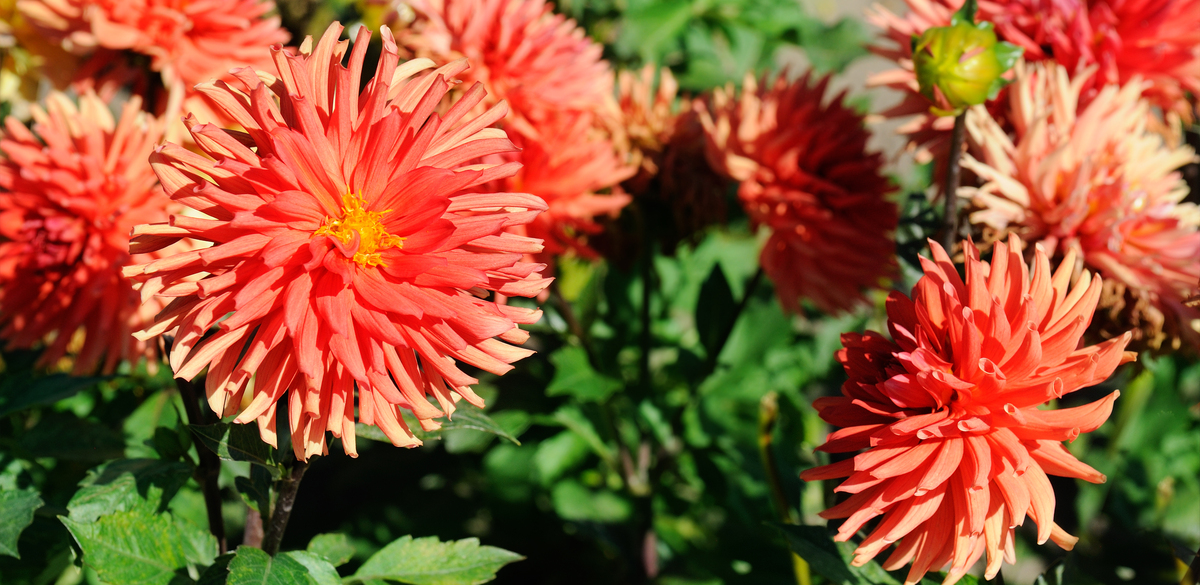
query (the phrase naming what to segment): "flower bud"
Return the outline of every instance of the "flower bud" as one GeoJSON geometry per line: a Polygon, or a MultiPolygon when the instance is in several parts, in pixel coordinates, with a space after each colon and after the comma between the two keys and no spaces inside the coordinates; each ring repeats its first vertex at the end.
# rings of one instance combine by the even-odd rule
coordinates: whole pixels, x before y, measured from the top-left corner
{"type": "Polygon", "coordinates": [[[928,28],[922,35],[913,37],[914,65],[921,94],[933,102],[932,112],[941,115],[957,115],[966,108],[993,99],[1006,82],[1003,76],[1021,55],[1021,48],[998,40],[990,22],[982,22],[977,24],[957,13],[950,26],[928,28]]]}

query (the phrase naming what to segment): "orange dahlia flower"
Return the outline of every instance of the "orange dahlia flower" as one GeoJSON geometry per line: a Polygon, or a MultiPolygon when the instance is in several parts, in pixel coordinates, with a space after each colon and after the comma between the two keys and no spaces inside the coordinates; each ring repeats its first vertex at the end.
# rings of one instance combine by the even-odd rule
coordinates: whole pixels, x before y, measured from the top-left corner
{"type": "Polygon", "coordinates": [[[775,282],[781,303],[792,312],[799,309],[799,298],[807,298],[823,311],[849,310],[865,299],[864,290],[878,287],[895,269],[893,232],[898,224],[898,208],[886,198],[894,190],[881,172],[882,155],[865,151],[869,134],[860,115],[844,104],[844,93],[823,105],[829,76],[811,85],[810,74],[790,84],[782,75],[760,89],[753,76],[747,76],[740,98],[735,101],[732,88],[714,91],[712,111],[698,103],[707,137],[707,154],[712,165],[739,183],[738,196],[754,223],[771,227],[771,235],[762,252],[761,263],[766,274],[775,282]]]}
{"type": "Polygon", "coordinates": [[[343,27],[334,22],[315,46],[308,38],[297,55],[272,47],[277,72],[270,86],[260,80],[268,76],[245,68],[236,72],[242,91],[218,81],[199,88],[247,131],[239,133],[188,120],[195,142],[208,158],[168,143],[150,158],[167,192],[176,200],[211,217],[204,219],[175,215],[166,223],[138,226],[133,242],[145,249],[186,236],[213,246],[133,267],[125,272],[138,282],[143,294],[174,298],[142,338],[175,331],[170,363],[177,376],[192,379],[207,367],[206,392],[213,411],[242,423],[257,420],[263,440],[276,445],[275,408],[286,393],[293,448],[299,460],[325,452],[325,431],[341,438],[346,453],[356,455],[354,421],[377,426],[398,446],[420,445],[399,414],[409,409],[427,430],[439,427],[434,418],[453,414],[458,398],[483,406],[471,387],[478,380],[459,369],[457,361],[500,375],[531,351],[513,347],[529,337],[517,325],[536,322],[541,311],[497,304],[492,295],[534,296],[549,283],[521,256],[540,251],[539,241],[504,233],[506,229],[527,224],[546,206],[538,197],[515,193],[466,193],[472,187],[516,173],[516,164],[481,165],[468,162],[514,149],[502,131],[488,128],[506,113],[502,104],[478,116],[465,115],[485,97],[480,85],[467,91],[457,105],[440,116],[433,112],[467,64],[463,60],[426,73],[434,64],[423,58],[400,64],[391,31],[382,28],[383,49],[374,78],[359,88],[370,32],[361,28],[345,67],[347,42],[337,40],[343,27]]]}
{"type": "Polygon", "coordinates": [[[75,349],[74,373],[91,374],[98,367],[110,374],[121,360],[151,357],[153,347],[130,336],[150,322],[162,305],[152,301],[142,307],[137,294],[121,274],[123,266],[151,261],[162,254],[130,254],[128,235],[133,225],[166,219],[168,201],[146,159],[163,132],[159,121],[140,111],[140,100],[135,97],[126,103],[118,120],[114,120],[107,105],[93,93],[84,94],[77,104],[57,91],[47,96],[45,108],[32,106],[33,132],[13,118],[8,118],[0,140],[0,298],[0,335],[10,348],[29,348],[44,342],[48,344],[39,361],[44,366],[52,365],[75,349]]]}
{"type": "Polygon", "coordinates": [[[992,263],[982,262],[973,244],[965,242],[965,283],[942,248],[931,241],[933,260],[922,258],[924,274],[913,289],[912,299],[893,291],[887,302],[889,340],[875,332],[844,334],[838,357],[848,376],[839,397],[820,398],[813,404],[824,420],[839,427],[818,450],[834,453],[859,453],[848,459],[802,472],[805,481],[847,477],[835,490],[852,495],[820,515],[825,518],[846,518],[835,539],[846,542],[873,517],[881,520],[856,549],[853,564],[862,565],[892,544],[899,543],[883,566],[892,571],[912,562],[905,584],[917,584],[926,572],[950,565],[944,584],[954,584],[986,553],[986,577],[993,578],[1005,562],[1014,563],[1014,529],[1028,517],[1036,523],[1039,544],[1051,540],[1069,550],[1077,540],[1054,523],[1055,495],[1046,474],[1103,482],[1106,477],[1070,454],[1061,444],[1099,427],[1108,417],[1119,391],[1086,406],[1044,411],[1037,406],[1105,380],[1117,366],[1136,357],[1124,350],[1130,334],[1090,347],[1079,343],[1101,293],[1101,279],[1085,272],[1071,288],[1071,257],[1052,273],[1046,252],[1037,247],[1032,275],[1022,256],[1019,237],[995,244],[992,263]]]}
{"type": "MultiPolygon", "coordinates": [[[[1081,89],[1081,99],[1085,103],[1097,95],[1105,85],[1123,84],[1138,76],[1150,82],[1143,86],[1146,97],[1163,109],[1190,119],[1192,109],[1185,94],[1200,92],[1200,29],[1194,25],[1200,21],[1200,0],[979,0],[978,20],[995,23],[998,37],[1023,48],[1026,61],[1053,61],[1065,66],[1072,75],[1094,65],[1099,69],[1081,89]]],[[[928,114],[929,101],[920,96],[912,65],[911,38],[931,27],[949,25],[951,15],[962,5],[962,0],[905,0],[910,12],[902,17],[877,4],[868,14],[868,20],[882,29],[891,45],[872,47],[873,52],[897,62],[901,68],[877,74],[868,83],[889,86],[904,92],[905,100],[882,115],[893,117],[918,115],[899,131],[910,136],[912,146],[923,147],[943,143],[954,121],[950,118],[940,119],[928,114]]],[[[922,151],[921,160],[930,156],[929,151],[922,151]]]]}
{"type": "Polygon", "coordinates": [[[1020,69],[1008,95],[1005,128],[982,107],[969,112],[967,126],[975,156],[965,156],[963,166],[978,176],[983,186],[960,190],[978,206],[971,218],[1000,232],[1014,230],[1030,241],[1039,241],[1052,257],[1056,251],[1073,250],[1083,265],[1103,275],[1109,286],[1100,306],[1128,314],[1106,328],[1109,336],[1136,326],[1135,334],[1153,348],[1168,338],[1200,347],[1200,334],[1192,324],[1200,312],[1184,305],[1200,277],[1200,212],[1193,203],[1181,203],[1189,189],[1177,169],[1197,158],[1187,145],[1169,145],[1160,133],[1147,128],[1151,105],[1140,97],[1149,83],[1137,79],[1123,86],[1106,86],[1084,105],[1080,94],[1091,82],[1087,71],[1070,81],[1064,67],[1036,65],[1020,69]]]}

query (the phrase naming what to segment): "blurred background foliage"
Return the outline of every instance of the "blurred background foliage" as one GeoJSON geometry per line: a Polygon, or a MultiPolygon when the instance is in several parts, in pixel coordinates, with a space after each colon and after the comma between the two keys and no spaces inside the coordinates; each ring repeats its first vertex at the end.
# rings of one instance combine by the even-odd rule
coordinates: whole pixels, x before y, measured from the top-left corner
{"type": "MultiPolygon", "coordinates": [[[[425,438],[427,445],[410,451],[361,440],[356,461],[343,456],[337,444],[312,464],[300,491],[282,549],[318,551],[348,577],[383,547],[405,535],[435,536],[444,541],[472,538],[526,557],[500,571],[496,583],[525,585],[643,583],[679,585],[900,582],[873,563],[861,569],[846,565],[848,547],[834,545],[818,512],[835,499],[830,482],[801,483],[798,471],[828,461],[813,451],[829,430],[810,406],[815,398],[836,393],[844,377],[834,358],[842,331],[883,328],[883,295],[870,310],[842,318],[783,314],[767,280],[756,274],[759,243],[744,216],[733,216],[730,225],[671,255],[645,254],[625,270],[609,264],[566,260],[528,345],[539,352],[503,378],[480,373],[488,415],[425,438]],[[811,562],[811,581],[799,577],[789,545],[811,562]]],[[[197,456],[170,373],[140,369],[101,379],[33,372],[31,352],[8,352],[0,389],[0,584],[101,583],[95,568],[79,569],[78,551],[59,516],[74,520],[117,509],[195,541],[207,538],[204,500],[192,476],[197,456]]],[[[1035,544],[1032,531],[1019,530],[1018,567],[1005,567],[1004,582],[1018,584],[1179,583],[1180,566],[1200,544],[1200,368],[1194,356],[1145,356],[1099,388],[1073,394],[1070,401],[1089,402],[1117,387],[1123,392],[1111,422],[1071,444],[1070,450],[1109,477],[1102,485],[1055,479],[1060,525],[1082,539],[1073,553],[1035,544]]],[[[619,68],[655,63],[670,67],[686,90],[697,92],[742,79],[746,72],[779,69],[800,55],[817,70],[837,72],[865,53],[868,31],[857,18],[830,22],[808,13],[794,0],[563,0],[557,9],[582,23],[619,68]]],[[[237,430],[218,427],[215,440],[227,449],[220,485],[231,550],[240,542],[248,507],[258,508],[280,460],[239,441],[237,430]]],[[[361,0],[281,0],[280,12],[295,37],[318,32],[333,19],[372,25],[388,7],[361,0]]],[[[895,286],[907,291],[933,216],[921,195],[908,197],[899,247],[910,276],[895,286]]],[[[216,561],[199,546],[182,549],[177,582],[206,581],[202,568],[216,561]]]]}

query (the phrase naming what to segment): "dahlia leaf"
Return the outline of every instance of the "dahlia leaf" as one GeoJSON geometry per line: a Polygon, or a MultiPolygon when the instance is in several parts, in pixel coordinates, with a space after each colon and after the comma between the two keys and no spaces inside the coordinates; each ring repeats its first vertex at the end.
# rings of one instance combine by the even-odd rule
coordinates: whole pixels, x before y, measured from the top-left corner
{"type": "Polygon", "coordinates": [[[730,285],[720,262],[714,264],[713,268],[701,286],[695,313],[695,320],[700,340],[706,351],[710,363],[717,357],[713,354],[719,351],[732,327],[736,305],[730,285]]]}
{"type": "Polygon", "coordinates": [[[546,390],[547,396],[571,396],[582,402],[602,402],[622,387],[621,382],[595,371],[590,364],[585,350],[575,346],[566,346],[551,354],[549,359],[555,367],[555,375],[546,390]]]}
{"type": "Polygon", "coordinates": [[[120,433],[105,425],[77,417],[73,414],[63,412],[44,415],[41,422],[18,440],[18,446],[31,457],[45,457],[76,461],[88,461],[95,462],[123,457],[125,442],[120,433]]]}
{"type": "Polygon", "coordinates": [[[113,585],[135,584],[140,585],[167,584],[187,575],[189,561],[202,561],[205,556],[210,563],[216,552],[216,540],[208,533],[186,523],[174,522],[169,514],[155,514],[144,508],[104,515],[94,522],[80,522],[64,517],[59,517],[83,550],[83,563],[96,570],[102,580],[113,585]]]}
{"type": "Polygon", "coordinates": [[[442,430],[470,429],[490,433],[507,440],[517,445],[521,445],[514,435],[481,409],[463,402],[458,405],[454,413],[448,419],[442,423],[442,430]]]}
{"type": "Polygon", "coordinates": [[[585,460],[591,453],[591,449],[586,441],[574,432],[568,431],[563,431],[558,434],[539,443],[534,458],[534,462],[538,477],[543,486],[549,486],[566,472],[585,460]]]}
{"type": "Polygon", "coordinates": [[[8,490],[0,491],[0,555],[6,555],[20,558],[18,547],[18,540],[22,531],[32,523],[34,512],[44,504],[37,490],[28,489],[26,490],[8,490]]]}
{"type": "Polygon", "coordinates": [[[88,475],[81,483],[81,489],[75,493],[67,505],[70,517],[75,522],[94,522],[103,515],[137,509],[146,509],[149,513],[165,510],[170,501],[191,476],[191,467],[181,462],[170,462],[154,459],[126,459],[107,463],[89,471],[88,475]]]}
{"type": "Polygon", "coordinates": [[[808,562],[812,570],[835,583],[843,585],[868,585],[869,582],[862,580],[850,567],[825,528],[814,526],[776,525],[784,533],[793,552],[808,562]]]}
{"type": "Polygon", "coordinates": [[[341,533],[316,534],[307,546],[307,551],[323,557],[335,566],[341,566],[351,559],[355,551],[347,536],[341,533]]]}
{"type": "Polygon", "coordinates": [[[210,449],[222,459],[230,461],[246,461],[263,467],[271,473],[272,478],[278,479],[282,473],[274,455],[274,448],[262,441],[257,429],[252,425],[218,423],[211,425],[189,425],[189,429],[210,449]]]}
{"type": "Polygon", "coordinates": [[[632,515],[633,507],[629,500],[621,495],[605,489],[593,491],[573,480],[566,480],[556,484],[551,493],[552,503],[557,514],[565,520],[617,523],[625,521],[632,515]]]}
{"type": "Polygon", "coordinates": [[[242,546],[236,550],[236,555],[228,565],[228,573],[227,585],[334,585],[340,583],[335,568],[319,556],[304,551],[283,553],[272,557],[260,549],[242,546]]]}
{"type": "Polygon", "coordinates": [[[388,545],[370,557],[349,580],[356,582],[383,579],[414,585],[477,585],[493,580],[497,571],[506,564],[525,559],[518,554],[491,546],[480,546],[477,538],[469,538],[457,541],[441,542],[435,537],[414,538],[410,536],[404,536],[388,545]]]}
{"type": "Polygon", "coordinates": [[[5,381],[0,387],[0,417],[32,407],[50,404],[72,396],[84,389],[88,388],[110,377],[77,377],[64,374],[54,374],[36,379],[19,374],[15,376],[6,376],[5,381]]]}
{"type": "Polygon", "coordinates": [[[264,514],[264,521],[266,518],[265,513],[269,513],[270,509],[272,478],[270,472],[261,466],[251,465],[249,477],[235,477],[235,487],[249,507],[264,514]]]}
{"type": "Polygon", "coordinates": [[[643,61],[652,62],[661,62],[663,56],[672,51],[678,50],[678,38],[686,29],[693,15],[693,4],[685,0],[673,0],[664,2],[650,2],[637,9],[631,10],[624,15],[620,33],[614,45],[614,50],[622,57],[640,56],[643,61]]]}

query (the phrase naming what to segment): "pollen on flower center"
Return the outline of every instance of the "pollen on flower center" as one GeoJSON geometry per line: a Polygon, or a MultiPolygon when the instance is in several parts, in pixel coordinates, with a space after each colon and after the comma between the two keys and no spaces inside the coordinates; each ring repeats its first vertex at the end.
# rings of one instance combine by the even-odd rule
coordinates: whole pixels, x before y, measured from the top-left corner
{"type": "Polygon", "coordinates": [[[377,212],[364,209],[365,201],[361,196],[353,193],[346,193],[342,199],[342,217],[338,219],[326,217],[321,226],[314,232],[314,236],[327,236],[334,240],[335,244],[344,255],[364,267],[385,265],[378,250],[402,246],[403,238],[388,233],[382,222],[382,216],[392,210],[377,212]]]}

